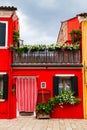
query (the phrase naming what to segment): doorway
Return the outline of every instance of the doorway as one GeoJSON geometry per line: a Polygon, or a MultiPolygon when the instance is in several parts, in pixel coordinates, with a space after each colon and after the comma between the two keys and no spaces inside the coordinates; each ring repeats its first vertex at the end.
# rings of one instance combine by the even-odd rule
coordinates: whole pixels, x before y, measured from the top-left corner
{"type": "Polygon", "coordinates": [[[18,76],[16,79],[16,91],[17,105],[17,116],[21,116],[19,115],[23,116],[26,115],[24,116],[29,115],[33,115],[35,114],[35,110],[37,99],[37,77],[35,76],[18,76]]]}

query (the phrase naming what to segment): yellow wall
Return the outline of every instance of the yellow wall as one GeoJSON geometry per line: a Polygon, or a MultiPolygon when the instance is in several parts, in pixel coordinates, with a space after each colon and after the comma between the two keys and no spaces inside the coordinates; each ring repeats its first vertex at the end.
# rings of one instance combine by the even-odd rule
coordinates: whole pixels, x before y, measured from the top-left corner
{"type": "Polygon", "coordinates": [[[82,24],[82,57],[83,71],[83,91],[84,105],[84,118],[87,119],[87,21],[83,21],[82,24]]]}

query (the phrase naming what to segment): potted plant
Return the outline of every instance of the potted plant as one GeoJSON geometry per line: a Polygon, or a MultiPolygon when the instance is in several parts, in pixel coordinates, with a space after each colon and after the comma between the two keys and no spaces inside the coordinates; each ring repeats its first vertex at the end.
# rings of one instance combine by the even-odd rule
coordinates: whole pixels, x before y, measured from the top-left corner
{"type": "Polygon", "coordinates": [[[50,104],[52,103],[50,102],[46,103],[41,103],[36,106],[36,118],[40,119],[43,118],[50,118],[50,114],[54,107],[54,104],[50,104]]]}

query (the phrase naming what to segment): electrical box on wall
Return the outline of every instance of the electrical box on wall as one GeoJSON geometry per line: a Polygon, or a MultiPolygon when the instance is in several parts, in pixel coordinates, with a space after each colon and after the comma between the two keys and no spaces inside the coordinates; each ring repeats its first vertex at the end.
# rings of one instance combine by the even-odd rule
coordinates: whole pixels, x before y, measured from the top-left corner
{"type": "Polygon", "coordinates": [[[41,82],[41,88],[45,89],[46,87],[46,82],[41,82]]]}

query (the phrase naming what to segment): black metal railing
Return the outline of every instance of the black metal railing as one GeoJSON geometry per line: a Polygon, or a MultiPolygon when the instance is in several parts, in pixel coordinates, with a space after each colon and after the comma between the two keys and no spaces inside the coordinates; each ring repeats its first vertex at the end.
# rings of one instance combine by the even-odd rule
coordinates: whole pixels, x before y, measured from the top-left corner
{"type": "Polygon", "coordinates": [[[80,50],[74,51],[50,51],[46,50],[44,51],[38,51],[32,52],[28,51],[27,53],[19,53],[15,51],[13,51],[13,64],[22,63],[29,63],[27,64],[32,63],[32,64],[37,63],[35,64],[39,63],[52,63],[50,64],[54,63],[61,64],[63,63],[68,64],[76,64],[81,63],[81,59],[80,50]]]}

